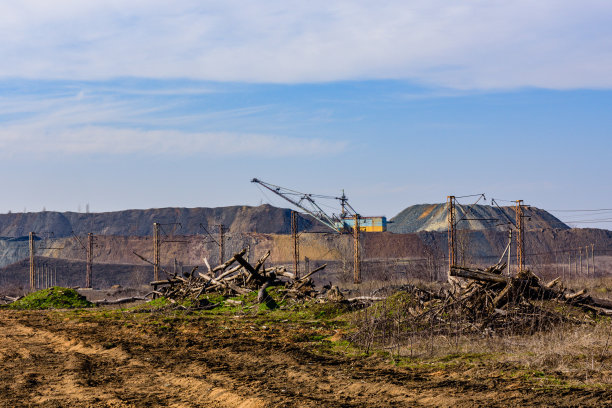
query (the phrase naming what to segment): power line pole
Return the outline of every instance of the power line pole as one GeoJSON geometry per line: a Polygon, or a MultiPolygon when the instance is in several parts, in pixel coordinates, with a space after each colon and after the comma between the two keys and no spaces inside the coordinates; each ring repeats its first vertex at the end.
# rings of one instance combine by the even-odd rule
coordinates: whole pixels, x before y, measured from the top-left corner
{"type": "Polygon", "coordinates": [[[582,276],[583,270],[582,253],[582,247],[580,247],[579,250],[580,266],[580,276],[582,276]]]}
{"type": "Polygon", "coordinates": [[[592,274],[594,278],[595,276],[595,270],[594,253],[594,244],[591,244],[591,254],[592,270],[592,274]]]}
{"type": "Polygon", "coordinates": [[[574,276],[577,276],[578,274],[578,256],[576,252],[574,259],[574,276]]]}
{"type": "Polygon", "coordinates": [[[510,275],[511,267],[511,252],[512,234],[512,230],[513,229],[509,228],[509,236],[508,253],[507,272],[508,276],[510,275]]]}
{"type": "Polygon", "coordinates": [[[448,239],[449,261],[449,269],[448,274],[449,278],[453,266],[456,266],[456,239],[455,204],[456,206],[455,196],[447,196],[448,214],[448,239]]]}
{"type": "Polygon", "coordinates": [[[159,281],[160,257],[160,246],[161,242],[160,237],[160,226],[158,222],[153,223],[154,231],[153,241],[154,247],[153,263],[154,265],[154,281],[159,281]]]}
{"type": "Polygon", "coordinates": [[[225,240],[225,228],[223,224],[218,224],[219,232],[219,255],[220,261],[219,259],[219,264],[223,264],[224,260],[225,240]]]}
{"type": "Polygon", "coordinates": [[[35,252],[34,241],[35,233],[30,231],[29,236],[29,260],[30,282],[30,290],[33,291],[35,290],[35,258],[34,260],[35,252]]]}
{"type": "Polygon", "coordinates": [[[92,288],[92,277],[93,255],[93,233],[88,233],[88,241],[86,249],[87,254],[86,277],[86,283],[85,288],[92,288]]]}
{"type": "Polygon", "coordinates": [[[359,223],[359,215],[355,213],[354,218],[354,226],[353,230],[354,246],[354,283],[357,284],[361,283],[360,258],[360,247],[359,240],[360,236],[359,223]]]}
{"type": "Polygon", "coordinates": [[[516,217],[515,219],[517,227],[518,232],[517,237],[517,273],[525,269],[524,248],[524,228],[523,205],[522,206],[523,200],[516,200],[516,204],[515,211],[516,217]]]}
{"type": "Polygon", "coordinates": [[[295,278],[298,279],[299,277],[299,246],[298,223],[298,213],[295,211],[291,211],[291,231],[294,247],[294,264],[295,278]]]}

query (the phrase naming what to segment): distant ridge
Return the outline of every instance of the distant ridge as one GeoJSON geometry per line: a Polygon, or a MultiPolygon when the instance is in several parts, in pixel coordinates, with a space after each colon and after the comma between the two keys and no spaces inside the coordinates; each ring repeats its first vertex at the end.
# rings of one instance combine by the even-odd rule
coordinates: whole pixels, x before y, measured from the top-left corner
{"type": "MultiPolygon", "coordinates": [[[[286,234],[290,233],[291,219],[291,210],[274,207],[266,204],[255,207],[247,206],[234,206],[210,208],[177,208],[139,209],[97,213],[58,212],[48,211],[29,213],[0,214],[0,237],[23,237],[32,231],[48,235],[52,233],[55,238],[69,237],[73,234],[84,235],[90,232],[97,235],[136,236],[151,236],[153,229],[153,223],[179,223],[180,225],[163,226],[166,233],[173,231],[179,235],[206,234],[200,224],[212,233],[216,233],[218,224],[223,224],[229,233],[253,232],[286,234]]],[[[321,230],[320,224],[308,217],[300,217],[300,231],[321,230]]]]}
{"type": "MultiPolygon", "coordinates": [[[[388,230],[395,233],[412,233],[422,231],[445,231],[448,227],[448,212],[446,202],[437,204],[421,204],[408,207],[390,220],[391,222],[388,226],[388,230]]],[[[462,206],[457,205],[456,210],[458,223],[458,228],[462,229],[477,230],[491,229],[496,230],[506,230],[509,220],[515,220],[515,207],[495,207],[486,205],[462,206]]],[[[535,207],[527,207],[525,211],[527,229],[570,229],[570,227],[546,211],[535,207]]]]}

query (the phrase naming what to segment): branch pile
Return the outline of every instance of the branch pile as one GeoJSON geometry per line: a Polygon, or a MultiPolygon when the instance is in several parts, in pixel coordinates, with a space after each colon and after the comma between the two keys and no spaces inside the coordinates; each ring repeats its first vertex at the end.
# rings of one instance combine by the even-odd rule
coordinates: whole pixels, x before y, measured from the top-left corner
{"type": "Polygon", "coordinates": [[[550,329],[561,323],[581,324],[593,321],[593,315],[612,315],[612,301],[592,297],[583,290],[576,292],[563,288],[559,278],[545,284],[529,270],[520,271],[515,277],[503,276],[506,264],[498,264],[486,269],[454,267],[450,274],[464,283],[453,290],[431,291],[406,285],[370,307],[364,309],[355,315],[358,330],[351,336],[355,342],[367,346],[374,344],[387,345],[397,339],[437,336],[448,338],[457,338],[463,335],[472,334],[485,336],[492,335],[522,335],[550,329]]]}
{"type": "Polygon", "coordinates": [[[569,308],[559,308],[560,303],[598,314],[612,315],[612,301],[595,298],[587,294],[585,290],[574,292],[563,287],[559,278],[547,283],[542,283],[538,277],[528,270],[523,270],[513,277],[503,275],[506,264],[501,262],[486,269],[470,268],[456,266],[451,269],[451,276],[463,279],[466,283],[442,296],[436,293],[431,293],[427,296],[419,289],[418,298],[420,307],[414,308],[409,313],[417,327],[427,326],[435,332],[459,331],[463,333],[509,333],[524,334],[548,329],[561,322],[584,323],[584,315],[568,312],[569,308]]]}
{"type": "MultiPolygon", "coordinates": [[[[245,295],[253,291],[258,291],[257,301],[261,303],[267,300],[267,288],[278,286],[282,286],[285,292],[285,297],[300,299],[317,297],[320,293],[316,290],[311,275],[325,268],[326,264],[315,269],[303,277],[297,278],[283,266],[266,268],[264,264],[270,255],[269,251],[253,265],[245,259],[246,249],[243,249],[225,262],[212,268],[205,258],[204,262],[207,268],[207,272],[200,272],[198,267],[194,267],[192,271],[181,276],[177,274],[167,274],[169,279],[151,282],[156,295],[163,296],[174,302],[189,300],[197,302],[202,294],[214,292],[229,296],[245,295]]],[[[202,308],[209,308],[205,304],[202,308]]],[[[212,308],[217,305],[208,305],[212,308]]]]}
{"type": "Polygon", "coordinates": [[[473,281],[461,292],[461,298],[466,299],[479,292],[484,292],[494,309],[503,309],[510,305],[540,300],[553,300],[557,302],[580,307],[583,309],[603,315],[612,315],[612,301],[593,297],[587,294],[585,289],[575,292],[563,287],[559,277],[543,285],[538,277],[528,270],[524,270],[518,273],[516,277],[501,276],[505,264],[493,266],[487,270],[459,267],[452,267],[451,276],[465,278],[473,281]]]}

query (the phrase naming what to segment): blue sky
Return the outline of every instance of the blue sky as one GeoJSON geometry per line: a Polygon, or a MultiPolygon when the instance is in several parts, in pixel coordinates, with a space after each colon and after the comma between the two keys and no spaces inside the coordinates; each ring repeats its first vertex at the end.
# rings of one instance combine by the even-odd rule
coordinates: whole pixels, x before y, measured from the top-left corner
{"type": "MultiPolygon", "coordinates": [[[[0,5],[0,32],[6,40],[0,46],[0,171],[4,176],[0,211],[83,210],[88,202],[92,211],[177,206],[257,205],[264,202],[286,205],[248,182],[253,177],[301,191],[336,195],[343,189],[361,214],[393,216],[410,204],[444,201],[447,195],[486,193],[488,198],[517,199],[547,209],[612,209],[611,173],[612,143],[612,4],[608,1],[456,1],[386,1],[376,5],[363,1],[312,2],[180,1],[171,5],[155,1],[92,1],[82,3],[29,1],[0,5]]],[[[554,213],[565,220],[612,220],[611,213],[554,213]]],[[[599,221],[575,225],[610,228],[611,222],[599,221]]]]}

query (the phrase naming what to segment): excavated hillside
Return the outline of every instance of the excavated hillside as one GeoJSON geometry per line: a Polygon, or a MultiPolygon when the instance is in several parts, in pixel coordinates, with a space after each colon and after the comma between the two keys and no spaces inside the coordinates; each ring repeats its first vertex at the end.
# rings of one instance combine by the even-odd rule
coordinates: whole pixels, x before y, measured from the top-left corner
{"type": "MultiPolygon", "coordinates": [[[[448,207],[446,203],[437,204],[421,204],[408,207],[390,220],[388,230],[395,233],[410,233],[422,231],[446,231],[448,227],[448,207]]],[[[468,230],[485,230],[489,229],[503,231],[508,230],[508,222],[515,219],[515,207],[496,207],[485,205],[478,205],[470,206],[456,205],[456,216],[458,221],[457,228],[468,230]]],[[[571,228],[546,211],[535,207],[526,207],[524,213],[526,220],[526,228],[531,230],[540,229],[567,229],[571,228]]]]}
{"type": "MultiPolygon", "coordinates": [[[[290,210],[263,205],[258,207],[196,208],[172,208],[124,211],[92,214],[50,212],[0,215],[0,286],[26,287],[28,276],[28,231],[39,232],[35,244],[38,265],[49,265],[61,271],[61,283],[67,286],[83,286],[86,252],[83,245],[88,232],[94,233],[94,285],[103,287],[117,283],[123,285],[144,284],[152,278],[152,267],[136,256],[135,252],[150,260],[153,256],[152,222],[165,224],[162,232],[161,263],[168,270],[203,266],[205,257],[214,266],[220,259],[216,224],[222,223],[226,226],[225,259],[243,248],[249,248],[250,257],[259,257],[270,249],[270,264],[283,264],[293,270],[293,241],[290,234],[290,210]],[[206,235],[204,227],[214,235],[206,235]]],[[[411,206],[394,217],[388,232],[362,234],[361,242],[364,278],[388,279],[391,275],[444,280],[447,260],[446,208],[444,204],[411,206]]],[[[589,246],[594,249],[596,261],[612,255],[612,231],[595,229],[572,229],[544,211],[532,207],[526,213],[526,256],[528,265],[567,265],[569,255],[573,261],[579,256],[577,249],[589,246]]],[[[329,267],[316,278],[324,282],[336,279],[352,280],[353,244],[352,236],[329,232],[317,222],[307,217],[300,217],[300,267],[305,270],[307,257],[311,269],[327,262],[329,267]]],[[[508,242],[507,224],[501,223],[490,225],[484,220],[462,222],[457,233],[459,259],[466,264],[490,265],[499,259],[508,242]]],[[[513,208],[498,209],[486,206],[476,206],[466,218],[514,218],[513,208]]],[[[465,217],[465,209],[458,207],[458,218],[465,217]]]]}
{"type": "MultiPolygon", "coordinates": [[[[94,213],[58,212],[48,211],[32,213],[20,213],[0,214],[0,236],[14,238],[26,236],[32,231],[42,233],[47,235],[51,233],[54,238],[69,237],[73,234],[84,235],[91,232],[96,235],[137,236],[150,236],[153,231],[153,223],[168,224],[164,228],[168,234],[172,232],[183,235],[205,234],[203,227],[210,231],[215,231],[218,224],[223,224],[227,230],[237,233],[251,232],[285,234],[290,233],[291,223],[291,210],[278,208],[268,205],[262,205],[257,207],[239,206],[208,208],[165,208],[94,213]]],[[[300,231],[330,231],[309,217],[303,215],[300,219],[300,231]]]]}
{"type": "MultiPolygon", "coordinates": [[[[445,280],[447,265],[447,233],[434,231],[423,231],[411,234],[375,233],[361,234],[362,273],[365,280],[379,279],[384,280],[399,277],[413,277],[445,280]]],[[[554,271],[566,266],[568,253],[575,261],[578,254],[575,249],[593,245],[596,265],[602,265],[612,252],[612,231],[595,229],[541,229],[528,231],[525,236],[527,264],[537,272],[547,269],[554,271]]],[[[94,286],[107,287],[113,284],[128,286],[145,284],[152,279],[152,267],[133,253],[137,253],[150,260],[153,258],[153,241],[152,237],[96,236],[94,250],[94,286]]],[[[352,281],[353,240],[351,235],[308,233],[301,233],[300,238],[300,269],[306,271],[305,259],[309,258],[309,268],[313,269],[325,262],[329,266],[315,278],[319,283],[352,281]]],[[[67,286],[84,286],[86,252],[74,238],[55,239],[36,241],[37,265],[48,265],[58,269],[58,283],[67,286]]],[[[200,236],[173,236],[161,241],[161,264],[168,271],[187,271],[196,266],[204,267],[204,257],[213,265],[219,264],[219,248],[215,243],[200,236]]],[[[232,234],[226,242],[225,258],[244,248],[249,248],[249,256],[254,260],[269,250],[271,255],[267,262],[272,265],[284,265],[293,271],[293,241],[288,234],[232,234]]],[[[508,242],[507,232],[492,230],[465,231],[458,235],[459,261],[464,264],[486,266],[497,262],[508,242]]],[[[27,287],[28,271],[28,241],[14,241],[6,245],[11,251],[5,251],[0,268],[0,286],[27,287]]],[[[598,276],[606,275],[608,271],[598,266],[598,276]]]]}

